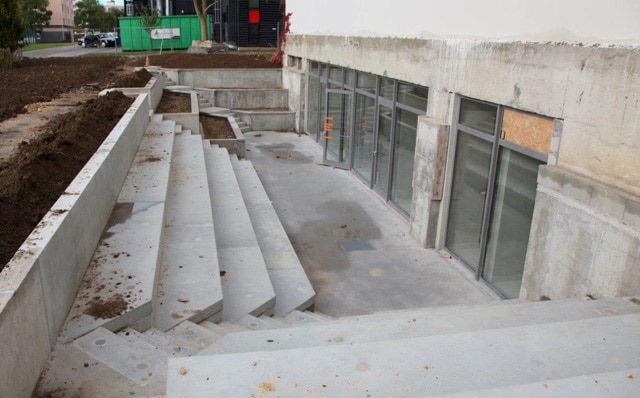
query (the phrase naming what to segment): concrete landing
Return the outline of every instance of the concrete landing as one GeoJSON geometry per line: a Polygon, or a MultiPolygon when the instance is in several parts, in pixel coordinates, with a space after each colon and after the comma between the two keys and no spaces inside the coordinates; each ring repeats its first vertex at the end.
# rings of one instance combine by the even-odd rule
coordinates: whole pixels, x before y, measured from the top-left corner
{"type": "Polygon", "coordinates": [[[222,292],[211,208],[202,141],[199,135],[176,135],[169,195],[167,199],[167,214],[165,221],[163,254],[154,310],[153,323],[155,327],[163,331],[169,330],[184,320],[200,321],[214,315],[222,310],[222,292]]]}
{"type": "Polygon", "coordinates": [[[550,382],[579,378],[578,385],[592,388],[601,395],[611,383],[615,389],[622,389],[632,383],[637,387],[637,374],[628,376],[631,369],[637,369],[640,352],[640,340],[637,336],[640,313],[575,321],[478,331],[473,332],[371,343],[199,357],[170,359],[168,363],[167,397],[243,396],[292,397],[317,394],[334,397],[393,396],[439,396],[447,394],[468,394],[479,390],[511,388],[519,392],[519,386],[538,385],[541,394],[549,388],[550,382]],[[590,375],[607,374],[613,375],[602,386],[594,385],[590,375]]]}
{"type": "Polygon", "coordinates": [[[315,292],[295,252],[272,204],[263,187],[250,161],[239,161],[235,158],[232,162],[247,210],[251,218],[259,245],[276,294],[276,300],[275,315],[284,316],[295,310],[305,310],[313,305],[315,297],[315,292]]]}
{"type": "Polygon", "coordinates": [[[447,305],[474,304],[498,300],[497,296],[487,287],[476,281],[463,265],[433,250],[424,249],[409,235],[407,223],[354,175],[348,171],[322,166],[322,149],[305,134],[261,131],[245,134],[246,158],[252,162],[288,236],[316,292],[315,310],[333,316],[359,315],[379,311],[447,305]],[[355,239],[365,240],[374,250],[346,252],[340,242],[355,239]]]}
{"type": "Polygon", "coordinates": [[[213,147],[206,150],[209,186],[211,193],[211,204],[215,227],[219,262],[222,275],[221,279],[224,298],[223,319],[227,321],[235,321],[248,314],[257,316],[266,313],[272,313],[275,303],[275,294],[246,208],[226,149],[213,147]]]}

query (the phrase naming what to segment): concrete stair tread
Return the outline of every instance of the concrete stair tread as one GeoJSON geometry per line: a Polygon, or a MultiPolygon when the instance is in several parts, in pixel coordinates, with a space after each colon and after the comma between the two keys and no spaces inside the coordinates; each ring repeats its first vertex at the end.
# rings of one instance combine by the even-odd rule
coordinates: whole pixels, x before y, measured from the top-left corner
{"type": "Polygon", "coordinates": [[[308,311],[303,312],[301,311],[295,310],[285,316],[284,319],[288,322],[292,324],[303,324],[321,322],[325,322],[329,321],[326,318],[314,315],[313,313],[308,311]]]}
{"type": "Polygon", "coordinates": [[[113,333],[103,328],[99,328],[71,343],[76,347],[82,350],[136,383],[143,386],[152,381],[149,378],[149,374],[156,375],[164,374],[164,357],[154,352],[145,350],[129,342],[124,338],[113,333]]]}
{"type": "Polygon", "coordinates": [[[154,312],[154,326],[163,331],[169,330],[184,320],[191,320],[198,322],[222,311],[222,291],[220,283],[220,271],[216,250],[215,234],[211,212],[202,141],[199,136],[180,135],[175,138],[174,158],[165,221],[164,247],[154,312]]]}
{"type": "Polygon", "coordinates": [[[200,350],[209,346],[219,340],[222,336],[216,333],[194,323],[188,321],[184,321],[166,333],[186,342],[193,346],[197,347],[200,350]]]}
{"type": "Polygon", "coordinates": [[[626,299],[604,299],[595,301],[574,300],[520,303],[486,306],[469,306],[461,308],[457,311],[423,312],[405,313],[407,311],[389,312],[385,319],[378,316],[363,316],[359,318],[341,319],[329,322],[310,323],[285,330],[258,331],[227,336],[199,354],[262,351],[278,349],[363,343],[403,338],[410,338],[472,332],[472,331],[504,328],[593,318],[640,313],[640,307],[626,299]],[[270,340],[278,344],[266,343],[270,340]],[[464,312],[460,309],[469,310],[464,312]]]}
{"type": "Polygon", "coordinates": [[[315,298],[315,292],[297,256],[262,184],[250,161],[239,161],[233,160],[232,163],[247,210],[251,218],[255,233],[277,297],[275,311],[276,315],[284,316],[294,310],[303,310],[313,305],[315,298]]]}
{"type": "Polygon", "coordinates": [[[100,326],[113,330],[118,330],[151,315],[159,252],[161,246],[163,221],[165,205],[161,203],[145,203],[124,203],[116,204],[84,278],[59,338],[60,342],[68,342],[100,326]]]}
{"type": "Polygon", "coordinates": [[[273,319],[267,316],[255,317],[251,315],[245,315],[245,316],[236,321],[235,323],[246,327],[251,330],[262,330],[287,327],[291,326],[277,320],[273,320],[273,319]]]}
{"type": "Polygon", "coordinates": [[[199,347],[179,338],[155,328],[150,328],[143,333],[145,336],[158,345],[174,352],[179,356],[189,356],[194,355],[200,351],[199,347]]]}
{"type": "Polygon", "coordinates": [[[441,396],[450,398],[459,397],[476,397],[499,398],[544,396],[565,397],[600,397],[604,398],[617,397],[633,397],[638,395],[638,385],[630,381],[635,379],[634,375],[640,374],[640,368],[634,368],[615,371],[596,373],[565,378],[544,380],[537,382],[471,391],[461,393],[447,394],[441,396]]]}
{"type": "MultiPolygon", "coordinates": [[[[97,358],[72,344],[57,346],[55,351],[50,357],[46,368],[41,377],[34,395],[40,397],[72,397],[89,396],[109,398],[118,398],[128,396],[159,396],[165,394],[166,384],[166,360],[156,358],[151,368],[147,368],[147,374],[134,381],[123,375],[97,358]],[[153,372],[157,364],[163,365],[164,369],[160,369],[158,374],[153,372]]],[[[144,362],[137,362],[135,366],[144,362]]],[[[122,358],[131,358],[127,356],[122,358]]]]}
{"type": "Polygon", "coordinates": [[[608,317],[604,316],[574,321],[540,324],[379,342],[290,349],[267,352],[256,352],[168,359],[167,397],[179,397],[222,396],[259,394],[261,389],[276,392],[281,397],[293,397],[311,393],[323,394],[327,396],[360,397],[367,394],[374,396],[417,396],[462,393],[493,388],[503,388],[540,382],[540,391],[545,391],[542,385],[546,380],[565,379],[600,373],[619,372],[638,367],[637,357],[640,353],[640,340],[636,337],[640,313],[608,317]],[[185,369],[186,374],[179,374],[179,368],[185,369]]]}
{"type": "Polygon", "coordinates": [[[272,328],[287,328],[292,327],[292,324],[286,321],[283,317],[276,315],[271,316],[265,315],[263,315],[258,318],[262,320],[263,320],[273,326],[272,328]]]}
{"type": "Polygon", "coordinates": [[[206,155],[208,170],[209,187],[211,191],[211,204],[216,234],[216,239],[224,300],[223,319],[229,321],[235,321],[248,314],[257,315],[272,311],[275,304],[275,294],[248,214],[234,172],[227,150],[222,148],[206,148],[206,155]]]}
{"type": "Polygon", "coordinates": [[[312,316],[313,316],[326,321],[334,321],[338,319],[334,317],[320,312],[314,311],[307,311],[309,310],[303,312],[306,314],[312,314],[312,316]]]}
{"type": "Polygon", "coordinates": [[[209,114],[209,115],[218,116],[226,116],[230,114],[231,114],[231,110],[226,108],[221,108],[213,106],[209,106],[207,107],[200,107],[200,113],[209,114]]]}
{"type": "Polygon", "coordinates": [[[150,123],[142,138],[141,142],[119,195],[118,202],[123,203],[163,201],[166,199],[170,173],[174,134],[176,130],[175,122],[170,120],[150,123]]]}
{"type": "Polygon", "coordinates": [[[129,342],[139,347],[151,352],[155,352],[159,355],[164,357],[175,356],[182,356],[189,355],[192,349],[191,347],[184,349],[182,345],[177,345],[173,344],[173,340],[168,339],[164,333],[156,329],[148,329],[152,331],[147,334],[141,333],[131,328],[126,328],[116,333],[125,339],[129,342]]]}

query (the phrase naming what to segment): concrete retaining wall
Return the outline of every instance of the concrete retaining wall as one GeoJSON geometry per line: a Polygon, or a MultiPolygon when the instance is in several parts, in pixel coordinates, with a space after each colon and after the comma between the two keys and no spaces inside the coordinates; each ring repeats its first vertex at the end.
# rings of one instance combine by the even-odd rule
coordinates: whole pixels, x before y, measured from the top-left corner
{"type": "Polygon", "coordinates": [[[304,122],[305,110],[304,104],[306,97],[306,75],[302,66],[302,59],[297,59],[295,64],[283,68],[283,88],[287,89],[289,94],[288,105],[289,109],[296,112],[295,130],[300,132],[305,130],[304,122]]]}
{"type": "Polygon", "coordinates": [[[281,69],[210,69],[206,70],[188,69],[173,70],[167,69],[163,69],[166,75],[180,85],[186,85],[201,88],[214,88],[218,89],[231,88],[239,88],[268,89],[281,88],[282,84],[282,74],[281,69]]]}
{"type": "Polygon", "coordinates": [[[215,90],[213,104],[217,107],[232,109],[280,108],[288,109],[288,94],[287,90],[281,89],[223,89],[221,90],[215,90]]]}
{"type": "Polygon", "coordinates": [[[640,264],[640,198],[626,194],[554,166],[542,166],[539,173],[537,195],[521,293],[520,298],[538,300],[542,295],[553,299],[592,296],[596,298],[630,296],[640,292],[640,279],[637,274],[640,264]]]}
{"type": "Polygon", "coordinates": [[[231,139],[210,139],[209,141],[211,146],[216,145],[222,148],[226,148],[230,154],[236,154],[240,158],[245,158],[245,137],[233,116],[226,116],[227,119],[233,131],[235,138],[231,139]]]}
{"type": "Polygon", "coordinates": [[[135,87],[131,88],[112,88],[102,91],[100,95],[113,91],[120,91],[125,95],[131,97],[136,97],[142,94],[148,94],[149,109],[155,109],[161,101],[163,90],[166,86],[166,77],[161,73],[157,72],[144,87],[139,88],[135,87]]]}
{"type": "Polygon", "coordinates": [[[30,396],[43,369],[76,294],[80,283],[117,198],[149,119],[149,99],[147,93],[138,97],[97,151],[38,225],[0,275],[0,351],[4,359],[0,364],[0,397],[26,397],[30,396]]]}
{"type": "Polygon", "coordinates": [[[251,126],[251,130],[256,131],[262,131],[273,130],[277,131],[290,130],[294,130],[296,117],[295,112],[291,111],[273,111],[269,112],[261,111],[236,111],[237,114],[246,122],[251,126]]]}
{"type": "Polygon", "coordinates": [[[191,105],[191,112],[187,113],[166,113],[162,114],[165,120],[170,120],[174,121],[178,124],[182,125],[183,129],[191,130],[192,134],[200,134],[201,132],[199,114],[198,93],[195,91],[190,91],[191,105]]]}

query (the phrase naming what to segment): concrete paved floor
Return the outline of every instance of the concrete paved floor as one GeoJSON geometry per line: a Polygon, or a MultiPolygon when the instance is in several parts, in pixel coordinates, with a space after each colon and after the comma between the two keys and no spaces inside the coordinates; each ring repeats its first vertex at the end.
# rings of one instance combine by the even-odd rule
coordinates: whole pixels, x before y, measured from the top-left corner
{"type": "Polygon", "coordinates": [[[323,166],[321,147],[304,134],[269,132],[246,133],[247,159],[252,161],[294,247],[317,293],[315,310],[334,316],[356,315],[388,310],[447,305],[473,304],[499,300],[498,296],[483,284],[474,280],[472,273],[461,264],[436,251],[422,248],[408,233],[408,223],[348,171],[323,166]],[[365,240],[373,250],[346,251],[340,243],[346,240],[365,240]]]}

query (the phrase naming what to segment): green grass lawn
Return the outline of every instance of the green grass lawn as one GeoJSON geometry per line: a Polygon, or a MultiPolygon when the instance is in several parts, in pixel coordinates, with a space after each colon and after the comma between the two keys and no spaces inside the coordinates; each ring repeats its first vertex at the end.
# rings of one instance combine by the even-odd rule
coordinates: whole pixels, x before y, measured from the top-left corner
{"type": "Polygon", "coordinates": [[[35,44],[28,44],[23,47],[23,52],[26,52],[35,50],[39,50],[58,47],[69,46],[73,45],[73,43],[37,43],[35,44]]]}

